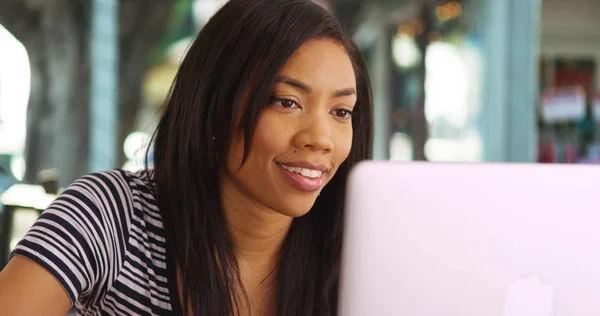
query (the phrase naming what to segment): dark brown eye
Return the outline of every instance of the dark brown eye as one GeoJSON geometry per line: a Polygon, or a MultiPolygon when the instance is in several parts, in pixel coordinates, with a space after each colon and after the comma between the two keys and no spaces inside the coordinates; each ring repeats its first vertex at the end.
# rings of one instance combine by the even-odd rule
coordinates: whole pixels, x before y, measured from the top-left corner
{"type": "Polygon", "coordinates": [[[272,98],[272,103],[279,106],[283,108],[296,108],[300,106],[294,101],[289,99],[276,98],[272,98]]]}
{"type": "Polygon", "coordinates": [[[344,109],[337,109],[333,111],[332,110],[332,114],[340,118],[345,119],[350,119],[352,116],[352,111],[344,109]]]}

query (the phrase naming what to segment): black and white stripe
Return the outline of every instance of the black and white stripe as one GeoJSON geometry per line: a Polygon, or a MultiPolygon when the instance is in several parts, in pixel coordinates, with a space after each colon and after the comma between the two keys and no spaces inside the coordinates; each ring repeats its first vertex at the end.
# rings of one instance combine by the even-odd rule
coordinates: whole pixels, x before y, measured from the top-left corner
{"type": "Polygon", "coordinates": [[[13,255],[21,255],[37,262],[55,276],[78,309],[78,315],[172,315],[179,310],[175,274],[168,254],[163,224],[145,173],[132,173],[120,170],[114,170],[85,176],[73,183],[45,210],[22,241],[15,248],[13,255]]]}

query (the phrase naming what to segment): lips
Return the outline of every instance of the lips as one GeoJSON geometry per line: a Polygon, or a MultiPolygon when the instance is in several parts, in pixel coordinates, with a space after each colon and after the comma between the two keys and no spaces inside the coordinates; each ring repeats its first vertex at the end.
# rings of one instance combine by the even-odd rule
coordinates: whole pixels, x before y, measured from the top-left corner
{"type": "Polygon", "coordinates": [[[322,188],[324,181],[324,174],[328,169],[322,165],[307,163],[277,163],[277,165],[281,171],[284,177],[292,186],[301,191],[306,192],[316,192],[322,188]]]}
{"type": "Polygon", "coordinates": [[[319,170],[312,169],[306,168],[289,166],[282,164],[280,164],[281,167],[288,171],[299,174],[305,177],[312,178],[312,179],[319,178],[322,176],[323,171],[319,170]]]}

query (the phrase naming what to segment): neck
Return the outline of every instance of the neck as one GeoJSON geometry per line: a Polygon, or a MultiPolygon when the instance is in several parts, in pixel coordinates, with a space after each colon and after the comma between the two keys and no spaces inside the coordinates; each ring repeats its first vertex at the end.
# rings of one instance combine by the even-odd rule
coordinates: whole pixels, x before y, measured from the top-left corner
{"type": "Polygon", "coordinates": [[[275,315],[277,307],[277,292],[278,285],[273,274],[279,261],[281,249],[292,222],[292,218],[281,214],[260,204],[237,186],[228,177],[224,177],[221,187],[223,214],[234,249],[239,269],[242,285],[247,296],[249,305],[242,304],[242,309],[234,314],[244,315],[245,308],[252,310],[251,314],[260,315],[275,315]]]}
{"type": "Polygon", "coordinates": [[[292,223],[292,218],[278,213],[260,204],[243,193],[232,182],[226,181],[222,186],[222,199],[224,216],[229,233],[232,240],[238,261],[242,264],[246,264],[254,266],[266,266],[276,265],[282,245],[292,223]]]}

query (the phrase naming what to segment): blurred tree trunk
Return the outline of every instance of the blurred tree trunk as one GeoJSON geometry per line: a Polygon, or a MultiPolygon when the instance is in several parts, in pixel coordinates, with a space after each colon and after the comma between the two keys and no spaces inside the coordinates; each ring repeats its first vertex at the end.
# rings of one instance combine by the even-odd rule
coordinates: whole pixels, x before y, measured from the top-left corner
{"type": "MultiPolygon", "coordinates": [[[[89,147],[89,126],[90,42],[91,0],[0,0],[0,23],[22,42],[28,52],[31,66],[31,92],[27,113],[27,137],[25,155],[27,166],[25,182],[35,182],[38,170],[56,167],[59,171],[60,184],[65,185],[87,172],[89,147]]],[[[126,0],[120,2],[119,49],[119,135],[117,152],[122,153],[122,145],[125,138],[134,129],[138,110],[142,105],[141,96],[142,79],[148,66],[148,56],[151,49],[158,41],[166,28],[172,5],[171,1],[126,0]]],[[[125,157],[121,154],[118,160],[121,164],[125,157]]]]}

